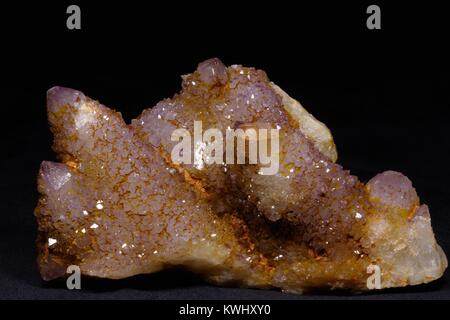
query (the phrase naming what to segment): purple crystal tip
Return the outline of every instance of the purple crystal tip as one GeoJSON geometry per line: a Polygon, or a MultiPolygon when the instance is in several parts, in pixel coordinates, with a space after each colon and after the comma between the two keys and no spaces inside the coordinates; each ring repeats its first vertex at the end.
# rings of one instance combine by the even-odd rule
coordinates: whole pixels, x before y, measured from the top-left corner
{"type": "Polygon", "coordinates": [[[47,107],[49,111],[54,112],[58,111],[59,108],[65,105],[74,105],[75,103],[85,99],[85,95],[81,92],[70,88],[55,86],[47,91],[47,107]]]}

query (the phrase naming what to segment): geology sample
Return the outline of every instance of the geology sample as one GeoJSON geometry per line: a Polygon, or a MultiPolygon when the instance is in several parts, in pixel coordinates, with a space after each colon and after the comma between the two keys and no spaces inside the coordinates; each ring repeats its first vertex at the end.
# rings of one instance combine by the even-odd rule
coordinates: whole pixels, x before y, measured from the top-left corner
{"type": "MultiPolygon", "coordinates": [[[[54,137],[53,147],[61,163],[43,161],[38,178],[39,202],[35,211],[39,230],[37,243],[39,268],[43,279],[49,280],[64,276],[69,265],[78,265],[84,275],[115,279],[180,266],[200,274],[211,283],[262,288],[275,288],[297,293],[316,288],[343,288],[357,291],[366,290],[370,267],[377,266],[381,272],[381,288],[395,287],[425,283],[441,277],[447,266],[446,256],[435,240],[427,205],[421,204],[410,180],[400,173],[391,171],[378,174],[365,185],[336,163],[337,155],[330,131],[298,103],[270,81],[263,71],[235,65],[226,68],[219,59],[210,59],[200,64],[194,73],[183,76],[181,93],[146,110],[130,124],[125,123],[120,114],[87,97],[79,91],[56,86],[47,92],[48,117],[54,137]],[[209,164],[205,162],[190,164],[174,162],[170,154],[178,142],[170,138],[175,129],[182,128],[193,134],[195,121],[201,121],[203,128],[217,128],[224,134],[229,129],[271,127],[279,131],[279,169],[274,175],[261,175],[259,164],[209,164]]],[[[193,154],[201,157],[205,146],[194,144],[193,154]]]]}

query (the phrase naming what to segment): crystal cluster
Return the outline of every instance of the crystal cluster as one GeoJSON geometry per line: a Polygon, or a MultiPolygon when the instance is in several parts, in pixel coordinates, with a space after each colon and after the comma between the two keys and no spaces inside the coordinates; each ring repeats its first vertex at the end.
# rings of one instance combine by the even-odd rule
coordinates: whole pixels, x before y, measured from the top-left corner
{"type": "Polygon", "coordinates": [[[313,288],[345,288],[359,291],[367,289],[368,267],[375,264],[381,271],[381,288],[420,284],[439,278],[447,267],[446,255],[435,241],[427,205],[421,204],[411,181],[400,173],[388,171],[376,176],[365,185],[336,163],[337,153],[329,130],[298,103],[269,80],[263,71],[235,65],[226,68],[218,58],[199,63],[196,72],[183,76],[182,91],[172,98],[163,100],[127,125],[118,113],[74,90],[58,87],[50,89],[47,96],[48,117],[54,137],[54,149],[62,162],[42,162],[38,179],[38,188],[41,195],[35,213],[39,225],[38,260],[41,276],[47,280],[64,276],[69,265],[78,265],[84,275],[116,279],[143,273],[150,273],[173,266],[180,266],[203,275],[209,282],[261,288],[277,287],[285,291],[300,293],[313,288]],[[280,131],[279,171],[274,175],[260,175],[258,165],[214,164],[200,166],[174,163],[169,155],[177,142],[171,141],[171,134],[178,127],[193,131],[194,121],[202,121],[203,126],[222,130],[270,123],[280,131]]]}

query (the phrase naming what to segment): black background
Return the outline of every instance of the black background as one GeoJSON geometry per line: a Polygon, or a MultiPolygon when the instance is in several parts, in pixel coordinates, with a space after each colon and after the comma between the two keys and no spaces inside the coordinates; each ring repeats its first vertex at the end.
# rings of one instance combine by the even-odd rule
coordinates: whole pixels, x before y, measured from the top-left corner
{"type": "Polygon", "coordinates": [[[450,80],[448,42],[450,21],[442,4],[428,2],[414,4],[396,1],[396,5],[377,2],[382,12],[382,30],[366,29],[366,7],[373,3],[333,2],[296,3],[291,2],[199,2],[146,4],[142,1],[92,2],[72,1],[82,8],[82,30],[67,30],[66,23],[68,2],[1,4],[0,30],[1,36],[2,145],[0,195],[0,298],[100,298],[221,299],[323,299],[336,298],[355,299],[404,298],[423,299],[450,298],[448,271],[442,279],[427,285],[385,291],[381,293],[352,296],[341,292],[296,296],[273,291],[213,287],[185,272],[172,271],[117,281],[83,279],[81,292],[68,291],[64,282],[43,283],[36,269],[34,243],[36,226],[33,212],[37,199],[35,179],[41,160],[56,160],[51,148],[52,138],[46,121],[45,91],[56,84],[74,88],[121,112],[127,122],[163,98],[171,96],[180,89],[180,75],[193,71],[198,63],[210,57],[219,57],[226,64],[241,64],[265,70],[271,79],[298,100],[333,132],[341,164],[365,181],[379,172],[390,169],[402,172],[412,180],[423,202],[430,206],[434,231],[445,252],[450,253],[449,221],[450,203],[448,180],[450,176],[449,99],[450,80]]]}

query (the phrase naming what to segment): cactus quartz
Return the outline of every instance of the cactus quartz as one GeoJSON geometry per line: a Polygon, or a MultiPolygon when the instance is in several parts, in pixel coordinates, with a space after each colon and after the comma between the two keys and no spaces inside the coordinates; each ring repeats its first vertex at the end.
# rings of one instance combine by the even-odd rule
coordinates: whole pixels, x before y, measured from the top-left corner
{"type": "Polygon", "coordinates": [[[154,272],[177,265],[200,274],[211,283],[261,288],[280,288],[285,291],[300,293],[315,288],[341,288],[359,291],[372,289],[367,284],[369,266],[378,266],[381,273],[381,288],[395,287],[425,283],[441,277],[447,265],[446,256],[436,242],[431,226],[428,207],[420,202],[410,180],[399,172],[388,171],[377,175],[365,185],[335,162],[337,153],[329,130],[267,78],[263,71],[235,65],[226,68],[219,59],[210,59],[200,64],[195,72],[184,76],[180,93],[146,110],[130,124],[126,124],[120,114],[89,98],[79,91],[60,87],[51,88],[47,94],[48,117],[54,137],[54,149],[61,162],[42,162],[38,178],[39,202],[35,211],[38,223],[38,262],[41,275],[46,281],[64,276],[69,265],[78,265],[83,275],[115,279],[154,272]],[[171,152],[177,142],[171,141],[171,134],[177,127],[193,131],[195,121],[202,121],[203,128],[217,128],[223,132],[229,128],[256,127],[263,123],[279,130],[279,168],[275,175],[260,175],[257,164],[182,164],[172,161],[171,152]]]}

